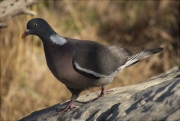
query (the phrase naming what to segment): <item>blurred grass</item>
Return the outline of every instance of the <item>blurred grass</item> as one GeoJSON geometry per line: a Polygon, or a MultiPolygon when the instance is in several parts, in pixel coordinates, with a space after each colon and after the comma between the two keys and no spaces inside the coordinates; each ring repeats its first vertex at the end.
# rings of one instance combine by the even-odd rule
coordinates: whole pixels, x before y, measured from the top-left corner
{"type": "MultiPolygon", "coordinates": [[[[179,61],[180,50],[179,35],[179,1],[133,1],[129,2],[123,1],[72,1],[65,0],[63,1],[46,1],[32,7],[31,9],[37,12],[37,17],[45,18],[55,31],[63,36],[79,39],[83,39],[97,41],[101,43],[120,46],[135,46],[147,48],[151,48],[160,46],[165,48],[163,53],[155,55],[147,59],[146,59],[135,65],[126,69],[117,76],[115,78],[114,82],[108,85],[106,89],[139,83],[153,76],[166,71],[172,67],[180,64],[179,61]]],[[[33,111],[41,109],[69,99],[71,95],[64,85],[55,79],[46,65],[42,44],[38,37],[34,36],[29,36],[24,40],[20,39],[22,34],[26,28],[27,21],[34,17],[26,15],[22,15],[13,18],[6,21],[8,27],[0,30],[1,56],[1,120],[17,120],[29,114],[33,111]]],[[[95,88],[82,92],[85,93],[100,90],[100,88],[95,88]]]]}

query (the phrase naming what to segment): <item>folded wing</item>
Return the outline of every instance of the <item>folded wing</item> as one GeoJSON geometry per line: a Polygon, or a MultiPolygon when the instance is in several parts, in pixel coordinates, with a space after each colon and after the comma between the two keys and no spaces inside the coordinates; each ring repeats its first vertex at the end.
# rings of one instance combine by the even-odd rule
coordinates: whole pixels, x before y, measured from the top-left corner
{"type": "Polygon", "coordinates": [[[124,49],[119,47],[113,46],[105,46],[95,42],[89,41],[81,41],[76,44],[76,49],[75,54],[73,60],[73,65],[75,69],[76,70],[81,73],[85,73],[91,75],[95,77],[104,77],[108,76],[117,70],[118,68],[126,63],[129,55],[131,55],[131,53],[124,49]]]}

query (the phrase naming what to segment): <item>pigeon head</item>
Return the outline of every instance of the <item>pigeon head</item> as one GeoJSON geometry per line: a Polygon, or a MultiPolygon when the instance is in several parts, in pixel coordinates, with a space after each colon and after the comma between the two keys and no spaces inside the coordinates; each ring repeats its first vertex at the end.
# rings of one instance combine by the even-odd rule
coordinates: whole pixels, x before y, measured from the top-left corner
{"type": "Polygon", "coordinates": [[[22,38],[24,38],[29,35],[35,35],[41,38],[44,36],[46,36],[54,33],[54,31],[51,27],[44,19],[38,18],[33,18],[35,19],[31,19],[27,24],[27,31],[26,29],[22,36],[22,38]]]}

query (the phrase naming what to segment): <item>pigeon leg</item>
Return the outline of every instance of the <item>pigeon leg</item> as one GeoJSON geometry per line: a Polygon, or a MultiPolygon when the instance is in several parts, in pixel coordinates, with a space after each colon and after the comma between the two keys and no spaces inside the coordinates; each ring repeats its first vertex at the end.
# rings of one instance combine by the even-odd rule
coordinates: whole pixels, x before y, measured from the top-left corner
{"type": "Polygon", "coordinates": [[[105,90],[104,92],[104,88],[106,87],[102,86],[101,92],[99,96],[91,101],[92,102],[103,96],[104,96],[105,90]]]}
{"type": "Polygon", "coordinates": [[[102,86],[101,92],[99,96],[91,101],[92,102],[105,95],[106,94],[108,94],[114,91],[112,90],[105,91],[105,86],[102,86]]]}
{"type": "MultiPolygon", "coordinates": [[[[58,109],[57,112],[65,112],[69,109],[73,109],[72,108],[74,102],[77,98],[78,97],[74,98],[71,98],[71,99],[66,106],[62,109],[58,109]]],[[[74,97],[73,94],[72,97],[74,97]]]]}
{"type": "Polygon", "coordinates": [[[57,112],[65,112],[69,109],[71,109],[75,107],[78,107],[72,104],[74,103],[74,102],[78,97],[82,90],[80,89],[74,89],[67,87],[70,91],[72,94],[72,95],[71,99],[68,103],[64,108],[59,110],[58,108],[57,112]]]}

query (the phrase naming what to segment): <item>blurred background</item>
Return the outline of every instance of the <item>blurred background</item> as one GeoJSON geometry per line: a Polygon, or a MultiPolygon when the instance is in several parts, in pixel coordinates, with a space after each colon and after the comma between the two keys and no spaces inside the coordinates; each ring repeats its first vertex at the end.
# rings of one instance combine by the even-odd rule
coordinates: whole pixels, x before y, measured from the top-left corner
{"type": "MultiPolygon", "coordinates": [[[[34,36],[28,36],[24,41],[20,38],[25,29],[28,21],[33,18],[38,17],[45,19],[52,27],[56,32],[63,36],[73,38],[91,40],[99,42],[106,45],[113,45],[125,47],[138,47],[145,48],[164,47],[164,51],[160,53],[143,60],[139,63],[127,68],[117,75],[113,83],[109,84],[106,88],[107,89],[135,84],[142,82],[150,78],[166,71],[175,66],[180,65],[180,51],[179,28],[179,1],[122,1],[124,0],[116,1],[112,1],[108,0],[104,1],[98,1],[94,0],[90,1],[71,1],[63,0],[59,1],[44,1],[30,7],[30,9],[36,12],[37,16],[21,15],[4,21],[8,24],[7,28],[0,29],[1,56],[1,120],[17,120],[29,114],[34,111],[68,100],[71,95],[67,88],[54,77],[49,70],[46,64],[42,43],[38,37],[34,36]]],[[[83,92],[81,95],[96,91],[100,91],[101,88],[93,88],[83,92]]]]}

